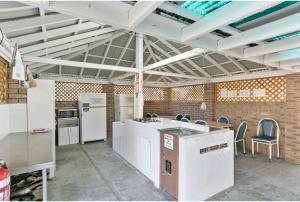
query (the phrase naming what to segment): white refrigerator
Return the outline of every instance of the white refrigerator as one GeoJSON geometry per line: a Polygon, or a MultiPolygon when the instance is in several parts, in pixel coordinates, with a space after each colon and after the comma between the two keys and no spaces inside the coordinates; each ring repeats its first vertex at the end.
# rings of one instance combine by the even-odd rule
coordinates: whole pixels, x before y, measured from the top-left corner
{"type": "Polygon", "coordinates": [[[106,102],[106,94],[104,93],[81,93],[79,97],[79,103],[80,125],[80,141],[82,145],[86,142],[100,140],[106,140],[107,136],[107,125],[106,102]]]}
{"type": "Polygon", "coordinates": [[[115,95],[115,121],[119,121],[132,120],[134,115],[134,95],[132,94],[119,94],[115,95]]]}

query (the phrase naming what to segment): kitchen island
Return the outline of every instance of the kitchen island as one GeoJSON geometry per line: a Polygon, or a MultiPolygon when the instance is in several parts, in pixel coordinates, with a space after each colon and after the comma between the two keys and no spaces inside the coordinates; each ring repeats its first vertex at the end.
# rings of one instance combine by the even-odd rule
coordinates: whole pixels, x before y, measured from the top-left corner
{"type": "Polygon", "coordinates": [[[178,149],[178,156],[177,169],[174,163],[172,169],[177,170],[177,177],[175,194],[170,193],[176,198],[180,200],[204,200],[234,185],[234,164],[233,131],[227,129],[217,128],[188,123],[165,119],[162,119],[158,122],[138,122],[134,121],[116,122],[113,123],[113,149],[152,181],[156,187],[165,189],[163,175],[165,175],[165,170],[169,169],[169,165],[165,166],[161,156],[163,156],[164,149],[170,151],[178,149]],[[187,135],[176,133],[174,129],[198,131],[187,135]],[[170,139],[163,139],[166,137],[170,138],[170,136],[174,137],[178,136],[178,144],[171,141],[172,148],[170,148],[170,139]]]}

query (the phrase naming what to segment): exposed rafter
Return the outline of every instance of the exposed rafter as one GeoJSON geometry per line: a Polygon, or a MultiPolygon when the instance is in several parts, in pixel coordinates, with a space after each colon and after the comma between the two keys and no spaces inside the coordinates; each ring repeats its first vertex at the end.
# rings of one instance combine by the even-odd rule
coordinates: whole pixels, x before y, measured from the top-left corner
{"type": "Polygon", "coordinates": [[[186,27],[182,31],[182,41],[188,41],[196,38],[215,30],[221,27],[223,27],[231,23],[243,18],[260,11],[276,4],[280,2],[268,1],[263,1],[259,2],[255,1],[243,2],[236,1],[235,3],[234,1],[229,4],[225,6],[217,12],[214,12],[202,18],[198,21],[186,27]]]}

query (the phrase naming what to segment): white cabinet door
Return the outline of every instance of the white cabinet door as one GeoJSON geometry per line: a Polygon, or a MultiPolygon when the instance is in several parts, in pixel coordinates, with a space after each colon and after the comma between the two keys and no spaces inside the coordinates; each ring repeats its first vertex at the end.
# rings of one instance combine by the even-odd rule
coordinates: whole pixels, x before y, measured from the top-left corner
{"type": "Polygon", "coordinates": [[[75,127],[70,127],[69,130],[70,140],[70,144],[78,144],[79,142],[79,127],[77,126],[75,127]]]}
{"type": "Polygon", "coordinates": [[[59,128],[58,131],[58,145],[60,146],[64,145],[68,145],[70,142],[69,132],[69,128],[67,127],[63,128],[59,128]]]}

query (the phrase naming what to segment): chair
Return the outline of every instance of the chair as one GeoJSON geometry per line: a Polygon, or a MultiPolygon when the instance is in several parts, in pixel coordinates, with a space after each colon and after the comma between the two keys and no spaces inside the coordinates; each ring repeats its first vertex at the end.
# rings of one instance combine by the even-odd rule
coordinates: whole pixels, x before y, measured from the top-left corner
{"type": "Polygon", "coordinates": [[[194,122],[196,123],[194,124],[205,125],[207,126],[208,124],[206,121],[202,120],[198,120],[194,122]]]}
{"type": "Polygon", "coordinates": [[[152,115],[151,113],[147,113],[146,116],[147,119],[149,119],[153,116],[152,115]]]}
{"type": "Polygon", "coordinates": [[[217,122],[226,123],[224,124],[229,124],[229,118],[225,116],[221,116],[217,118],[217,122]]]}
{"type": "Polygon", "coordinates": [[[181,114],[177,114],[175,118],[175,120],[180,121],[183,117],[183,115],[181,114]]]}
{"type": "Polygon", "coordinates": [[[252,156],[254,156],[254,145],[256,142],[257,146],[257,153],[259,149],[259,144],[264,144],[269,145],[269,158],[271,161],[272,157],[272,146],[275,145],[276,145],[277,149],[277,158],[279,158],[279,142],[280,130],[279,125],[277,121],[271,118],[265,118],[261,120],[260,120],[257,127],[257,135],[252,137],[252,156]]]}
{"type": "Polygon", "coordinates": [[[156,113],[152,113],[151,118],[159,118],[159,117],[156,113]]]}
{"type": "Polygon", "coordinates": [[[191,120],[191,116],[188,114],[186,114],[182,117],[188,119],[190,121],[191,120]]]}
{"type": "Polygon", "coordinates": [[[181,119],[182,122],[190,122],[190,120],[188,120],[188,119],[184,117],[184,118],[181,119]]]}
{"type": "Polygon", "coordinates": [[[238,142],[242,142],[243,144],[243,150],[244,154],[246,153],[245,148],[245,136],[247,129],[248,125],[246,121],[242,121],[244,122],[241,122],[237,130],[235,138],[235,155],[237,155],[237,144],[238,142]]]}

